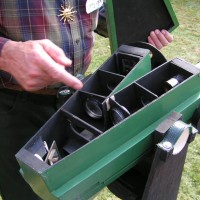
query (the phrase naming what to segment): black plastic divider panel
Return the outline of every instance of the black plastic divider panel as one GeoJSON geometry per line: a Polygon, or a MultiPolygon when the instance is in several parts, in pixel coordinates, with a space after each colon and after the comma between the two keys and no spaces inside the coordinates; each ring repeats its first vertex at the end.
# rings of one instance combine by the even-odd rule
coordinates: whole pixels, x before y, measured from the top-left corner
{"type": "Polygon", "coordinates": [[[158,96],[156,95],[134,82],[119,92],[114,95],[114,97],[115,101],[127,108],[131,114],[143,107],[157,98],[158,96]]]}
{"type": "Polygon", "coordinates": [[[107,71],[124,76],[126,76],[136,65],[141,59],[141,57],[139,56],[123,53],[116,53],[112,58],[108,60],[106,64],[101,67],[101,70],[107,71]]]}
{"type": "Polygon", "coordinates": [[[48,124],[41,129],[39,133],[26,144],[25,149],[34,155],[39,156],[44,162],[47,155],[47,150],[45,147],[45,142],[48,148],[50,148],[53,142],[54,141],[55,141],[59,155],[63,158],[72,153],[86,144],[95,138],[99,135],[99,133],[93,130],[89,131],[87,126],[81,126],[81,124],[77,120],[75,124],[66,116],[66,113],[61,110],[59,110],[55,115],[56,117],[50,119],[48,124]]]}
{"type": "Polygon", "coordinates": [[[74,125],[80,126],[84,126],[85,127],[94,134],[98,134],[96,135],[102,134],[103,131],[105,131],[105,122],[103,114],[102,102],[105,100],[105,97],[89,93],[82,91],[77,91],[67,102],[62,108],[62,110],[64,113],[74,125]],[[95,114],[99,116],[99,112],[102,116],[95,117],[95,114]],[[90,105],[90,101],[88,104],[88,100],[92,100],[91,104],[90,105]],[[97,109],[98,114],[97,112],[96,114],[96,109],[97,109]]]}
{"type": "MultiPolygon", "coordinates": [[[[89,131],[81,127],[76,126],[76,129],[75,127],[71,122],[67,122],[69,123],[68,133],[69,137],[68,138],[65,142],[64,146],[62,148],[65,155],[68,155],[72,153],[77,150],[83,146],[90,141],[85,137],[83,132],[90,134],[90,133],[89,131]]],[[[94,136],[95,135],[91,133],[93,137],[94,139],[94,136]]]]}
{"type": "Polygon", "coordinates": [[[86,129],[85,129],[82,127],[78,126],[75,124],[70,123],[71,130],[72,130],[75,135],[79,136],[85,140],[85,141],[89,142],[98,136],[98,135],[91,132],[86,129]]]}
{"type": "Polygon", "coordinates": [[[104,71],[100,70],[96,70],[98,71],[89,79],[81,90],[82,91],[84,91],[99,95],[104,96],[104,97],[108,96],[117,85],[122,81],[124,77],[119,75],[104,71]]]}
{"type": "Polygon", "coordinates": [[[119,73],[122,75],[126,76],[136,65],[140,60],[141,58],[137,56],[122,54],[123,53],[119,53],[118,56],[118,61],[119,73]]]}
{"type": "Polygon", "coordinates": [[[47,142],[48,146],[49,145],[51,144],[53,140],[56,140],[58,148],[59,146],[60,148],[63,144],[63,141],[67,139],[67,137],[66,130],[68,125],[64,122],[66,121],[61,112],[57,112],[56,115],[56,117],[50,118],[50,120],[46,123],[47,125],[42,127],[40,131],[31,139],[29,143],[26,144],[25,149],[29,151],[30,149],[30,152],[33,147],[33,146],[37,140],[41,137],[42,140],[47,142]]]}
{"type": "Polygon", "coordinates": [[[102,132],[99,131],[95,128],[89,125],[85,122],[86,123],[82,123],[81,120],[73,116],[72,118],[68,117],[67,116],[66,111],[65,113],[62,109],[61,111],[63,116],[65,120],[64,123],[66,124],[66,128],[67,127],[65,131],[67,136],[67,139],[63,141],[64,144],[60,150],[64,156],[63,157],[68,155],[72,153],[80,148],[100,135],[102,132]]]}
{"type": "Polygon", "coordinates": [[[137,63],[149,53],[149,50],[131,46],[123,45],[122,45],[107,61],[99,68],[102,70],[109,71],[109,72],[125,76],[137,65],[137,63]]]}
{"type": "Polygon", "coordinates": [[[138,80],[136,82],[156,95],[160,96],[165,93],[169,91],[168,82],[170,82],[173,78],[176,82],[176,84],[170,88],[176,87],[179,84],[193,75],[191,72],[186,70],[186,67],[185,69],[175,64],[174,62],[170,61],[165,63],[149,73],[138,80]]]}
{"type": "Polygon", "coordinates": [[[125,45],[122,45],[117,52],[110,57],[94,74],[87,79],[82,89],[74,93],[68,100],[37,133],[25,146],[25,149],[35,157],[42,161],[45,167],[52,165],[59,160],[69,155],[96,138],[110,128],[112,124],[109,113],[104,105],[105,100],[120,83],[125,79],[127,74],[145,57],[149,54],[149,50],[139,48],[125,45]],[[53,161],[54,158],[58,159],[53,161]]]}
{"type": "Polygon", "coordinates": [[[142,87],[136,83],[135,82],[116,93],[112,96],[109,97],[109,100],[104,102],[104,106],[108,106],[109,114],[110,119],[113,123],[114,125],[136,112],[157,98],[157,95],[156,95],[142,87]]]}
{"type": "MultiPolygon", "coordinates": [[[[40,157],[44,162],[47,155],[47,149],[49,149],[54,141],[55,141],[59,155],[63,158],[82,146],[86,144],[86,143],[90,140],[80,134],[75,134],[75,132],[70,121],[66,116],[60,109],[56,114],[55,112],[55,117],[51,118],[46,125],[42,127],[38,133],[31,139],[29,143],[26,144],[25,149],[31,153],[32,154],[40,157]],[[68,143],[68,147],[69,151],[67,152],[64,148],[68,143]]],[[[82,132],[84,129],[86,133],[86,129],[82,128],[82,132]]],[[[49,164],[48,162],[45,163],[49,164]]]]}

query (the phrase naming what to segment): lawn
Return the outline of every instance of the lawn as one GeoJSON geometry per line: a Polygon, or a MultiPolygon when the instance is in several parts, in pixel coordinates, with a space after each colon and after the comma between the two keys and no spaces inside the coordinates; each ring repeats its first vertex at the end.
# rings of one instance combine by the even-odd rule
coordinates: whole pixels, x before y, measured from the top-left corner
{"type": "MultiPolygon", "coordinates": [[[[168,60],[177,57],[181,58],[193,64],[195,64],[200,61],[200,0],[171,0],[174,9],[180,24],[180,25],[177,29],[173,31],[174,41],[172,44],[162,50],[162,52],[168,60]]],[[[181,183],[178,198],[178,200],[200,200],[200,149],[200,137],[198,134],[194,142],[190,144],[184,169],[181,183]]],[[[93,54],[94,54],[92,64],[90,68],[87,73],[92,73],[97,68],[108,58],[110,54],[110,50],[109,43],[108,39],[100,37],[96,34],[96,40],[94,49],[93,54]]],[[[99,193],[95,200],[115,200],[119,199],[112,194],[105,188],[104,190],[99,193]]]]}

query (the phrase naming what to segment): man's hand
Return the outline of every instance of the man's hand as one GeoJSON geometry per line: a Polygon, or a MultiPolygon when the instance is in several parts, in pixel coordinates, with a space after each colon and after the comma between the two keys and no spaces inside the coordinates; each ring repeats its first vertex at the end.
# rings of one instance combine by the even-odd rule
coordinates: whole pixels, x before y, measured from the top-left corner
{"type": "Polygon", "coordinates": [[[162,49],[163,47],[168,45],[169,44],[173,41],[173,37],[168,31],[164,30],[161,31],[157,29],[156,30],[151,32],[149,37],[148,38],[148,42],[154,46],[158,49],[162,49]]]}
{"type": "Polygon", "coordinates": [[[24,42],[20,42],[8,41],[4,46],[1,53],[0,62],[0,68],[5,71],[13,75],[18,82],[25,90],[30,91],[35,91],[43,88],[54,83],[61,82],[66,85],[75,89],[79,89],[82,88],[82,82],[70,74],[65,70],[65,67],[69,67],[72,63],[71,60],[66,57],[62,49],[61,49],[49,40],[45,39],[46,40],[37,40],[24,42]]]}

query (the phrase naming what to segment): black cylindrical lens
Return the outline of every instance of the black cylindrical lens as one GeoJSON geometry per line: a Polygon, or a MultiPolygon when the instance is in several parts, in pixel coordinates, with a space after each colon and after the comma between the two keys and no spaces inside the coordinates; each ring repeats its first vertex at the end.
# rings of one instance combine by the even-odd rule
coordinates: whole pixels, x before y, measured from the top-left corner
{"type": "Polygon", "coordinates": [[[85,104],[85,110],[87,114],[91,117],[95,119],[99,119],[102,118],[103,114],[100,102],[96,99],[93,97],[89,97],[91,98],[87,98],[85,104]]]}
{"type": "Polygon", "coordinates": [[[112,108],[110,111],[110,118],[113,124],[115,125],[122,121],[123,120],[130,115],[129,111],[124,107],[122,106],[118,108],[116,107],[112,108]]]}

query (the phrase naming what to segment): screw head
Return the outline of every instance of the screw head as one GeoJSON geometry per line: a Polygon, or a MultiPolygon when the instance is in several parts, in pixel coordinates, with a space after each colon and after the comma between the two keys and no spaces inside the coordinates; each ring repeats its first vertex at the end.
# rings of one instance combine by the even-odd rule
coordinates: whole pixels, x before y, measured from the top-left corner
{"type": "Polygon", "coordinates": [[[173,145],[172,144],[172,143],[168,141],[164,141],[166,142],[162,142],[164,143],[162,144],[165,149],[171,149],[173,145]]]}
{"type": "Polygon", "coordinates": [[[59,91],[59,93],[61,96],[65,96],[71,94],[71,91],[68,89],[63,90],[59,91]]]}

